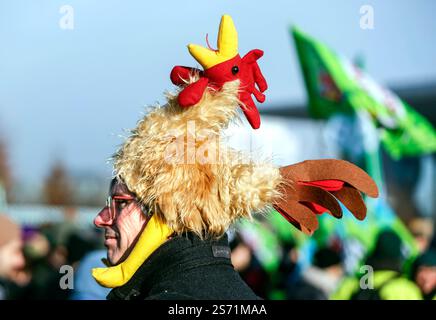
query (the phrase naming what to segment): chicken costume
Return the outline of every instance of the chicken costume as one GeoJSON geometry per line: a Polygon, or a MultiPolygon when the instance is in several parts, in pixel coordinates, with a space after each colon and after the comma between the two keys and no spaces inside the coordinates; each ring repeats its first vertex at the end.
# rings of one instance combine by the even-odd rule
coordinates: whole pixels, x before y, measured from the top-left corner
{"type": "Polygon", "coordinates": [[[338,199],[360,220],[365,219],[366,209],[361,193],[377,198],[378,191],[374,181],[362,170],[349,162],[334,159],[310,160],[280,168],[269,162],[258,161],[243,153],[225,146],[222,137],[223,132],[237,117],[240,108],[254,130],[260,128],[260,117],[252,96],[259,102],[264,102],[267,83],[261,72],[257,60],[264,54],[260,49],[252,50],[241,58],[238,49],[238,37],[231,16],[225,15],[221,19],[216,50],[191,44],[187,48],[204,70],[181,66],[174,67],[170,75],[171,80],[179,89],[176,95],[168,95],[166,106],[153,108],[138,124],[114,157],[115,173],[153,214],[128,258],[123,262],[113,267],[94,269],[92,274],[101,285],[113,288],[125,284],[154,251],[158,249],[172,234],[194,233],[202,238],[220,238],[232,223],[241,218],[251,218],[254,212],[265,212],[272,207],[294,226],[307,234],[312,234],[318,227],[317,215],[325,212],[341,219],[342,213],[338,199]]]}

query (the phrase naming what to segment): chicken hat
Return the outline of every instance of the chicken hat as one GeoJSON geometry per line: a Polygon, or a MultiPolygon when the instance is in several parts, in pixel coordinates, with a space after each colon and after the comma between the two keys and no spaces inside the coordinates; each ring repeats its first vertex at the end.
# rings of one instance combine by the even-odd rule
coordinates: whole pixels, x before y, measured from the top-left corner
{"type": "Polygon", "coordinates": [[[253,213],[265,211],[272,207],[294,226],[306,234],[312,234],[318,227],[317,215],[325,212],[341,219],[342,212],[338,199],[360,220],[365,219],[366,209],[361,192],[375,198],[378,194],[377,185],[363,170],[346,161],[333,159],[311,160],[279,168],[269,161],[259,161],[255,158],[226,146],[223,140],[223,130],[238,117],[240,107],[253,129],[260,128],[260,117],[251,95],[261,102],[265,100],[264,92],[268,87],[256,61],[264,54],[261,50],[253,50],[241,58],[238,51],[238,39],[236,29],[230,16],[224,15],[221,20],[216,50],[191,44],[187,46],[190,52],[204,70],[177,65],[171,72],[170,78],[179,88],[177,94],[168,94],[166,106],[154,108],[141,119],[114,157],[114,172],[153,214],[128,258],[122,263],[114,267],[94,269],[93,275],[100,284],[109,287],[116,287],[126,283],[147,257],[173,234],[192,232],[203,238],[222,236],[233,222],[241,218],[251,218],[253,213]]]}

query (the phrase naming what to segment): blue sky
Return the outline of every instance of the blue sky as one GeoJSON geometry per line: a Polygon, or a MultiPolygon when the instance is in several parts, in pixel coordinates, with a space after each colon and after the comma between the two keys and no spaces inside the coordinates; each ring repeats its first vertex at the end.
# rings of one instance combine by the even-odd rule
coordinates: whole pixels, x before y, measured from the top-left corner
{"type": "Polygon", "coordinates": [[[291,105],[305,100],[305,94],[296,54],[288,32],[290,26],[294,24],[350,58],[360,54],[365,57],[367,71],[382,83],[401,85],[436,81],[436,5],[434,0],[407,1],[403,0],[357,1],[344,0],[326,1],[251,1],[247,0],[145,1],[75,0],[53,1],[12,0],[0,2],[0,133],[9,143],[10,160],[15,178],[22,181],[36,181],[46,175],[49,165],[57,158],[62,159],[72,170],[109,174],[111,169],[106,160],[122,141],[118,136],[126,129],[134,127],[146,105],[164,101],[163,91],[173,88],[168,77],[172,66],[179,64],[195,66],[195,61],[188,54],[186,46],[190,42],[205,44],[205,35],[209,32],[209,40],[214,46],[220,16],[226,12],[233,17],[239,34],[240,52],[244,54],[254,48],[264,49],[265,55],[259,63],[268,82],[267,101],[261,108],[284,104],[291,105]],[[359,27],[360,7],[369,3],[374,9],[374,30],[363,30],[359,27]],[[67,4],[74,8],[74,30],[64,30],[59,27],[60,7],[67,4]]]}

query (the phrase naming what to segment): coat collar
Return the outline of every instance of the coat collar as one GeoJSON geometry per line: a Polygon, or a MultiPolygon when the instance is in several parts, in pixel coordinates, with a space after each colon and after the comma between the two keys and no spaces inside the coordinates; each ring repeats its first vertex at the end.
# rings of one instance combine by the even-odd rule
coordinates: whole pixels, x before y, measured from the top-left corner
{"type": "Polygon", "coordinates": [[[226,234],[217,240],[209,239],[202,240],[191,232],[186,234],[177,236],[169,240],[162,245],[154,252],[150,256],[136,272],[132,278],[124,285],[116,288],[111,291],[107,297],[108,299],[121,300],[129,300],[144,296],[144,298],[153,286],[153,285],[171,277],[172,278],[177,277],[177,275],[187,269],[201,265],[221,264],[224,263],[231,264],[230,257],[230,249],[228,243],[228,239],[226,234]]]}

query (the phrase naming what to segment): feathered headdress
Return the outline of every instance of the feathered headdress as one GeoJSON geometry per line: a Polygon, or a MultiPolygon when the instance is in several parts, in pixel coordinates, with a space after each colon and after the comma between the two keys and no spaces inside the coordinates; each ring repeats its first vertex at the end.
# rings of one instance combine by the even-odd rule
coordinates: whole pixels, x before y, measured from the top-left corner
{"type": "Polygon", "coordinates": [[[252,50],[242,58],[239,56],[237,32],[230,16],[224,15],[221,20],[218,36],[217,51],[192,44],[188,45],[189,51],[205,70],[176,66],[171,73],[171,80],[181,88],[178,94],[168,96],[167,106],[155,108],[143,118],[115,156],[115,171],[144,204],[150,207],[159,218],[175,232],[193,231],[199,235],[221,235],[234,220],[243,217],[250,217],[252,213],[273,206],[288,220],[304,232],[311,234],[318,226],[315,213],[329,212],[336,217],[343,215],[336,199],[340,200],[360,219],[364,218],[366,209],[359,190],[371,196],[377,196],[377,187],[370,177],[363,171],[350,163],[340,160],[312,160],[280,169],[269,162],[260,162],[224,145],[220,136],[231,121],[238,117],[239,105],[254,129],[260,126],[259,114],[251,97],[252,93],[262,103],[266,98],[261,92],[266,91],[267,85],[256,61],[264,53],[260,50],[252,50]]]}
{"type": "Polygon", "coordinates": [[[180,88],[177,94],[168,96],[166,106],[153,108],[138,124],[114,157],[114,172],[153,214],[128,258],[120,264],[112,267],[93,269],[93,275],[100,284],[107,287],[116,287],[125,284],[153,251],[165,242],[172,233],[194,232],[201,237],[220,237],[236,219],[251,217],[252,213],[273,207],[296,227],[309,235],[319,227],[316,215],[326,212],[340,218],[342,214],[338,199],[359,219],[363,219],[367,213],[360,191],[372,196],[377,196],[377,187],[371,178],[362,170],[348,162],[340,160],[312,160],[280,168],[267,161],[259,161],[239,151],[226,147],[222,140],[222,132],[238,115],[239,106],[254,129],[260,127],[260,117],[251,95],[261,102],[265,100],[263,93],[268,87],[256,61],[264,52],[254,49],[241,58],[238,53],[236,29],[231,18],[226,15],[222,17],[218,37],[218,50],[213,50],[194,45],[188,45],[190,53],[203,66],[203,70],[179,66],[173,68],[170,79],[180,88]]]}

